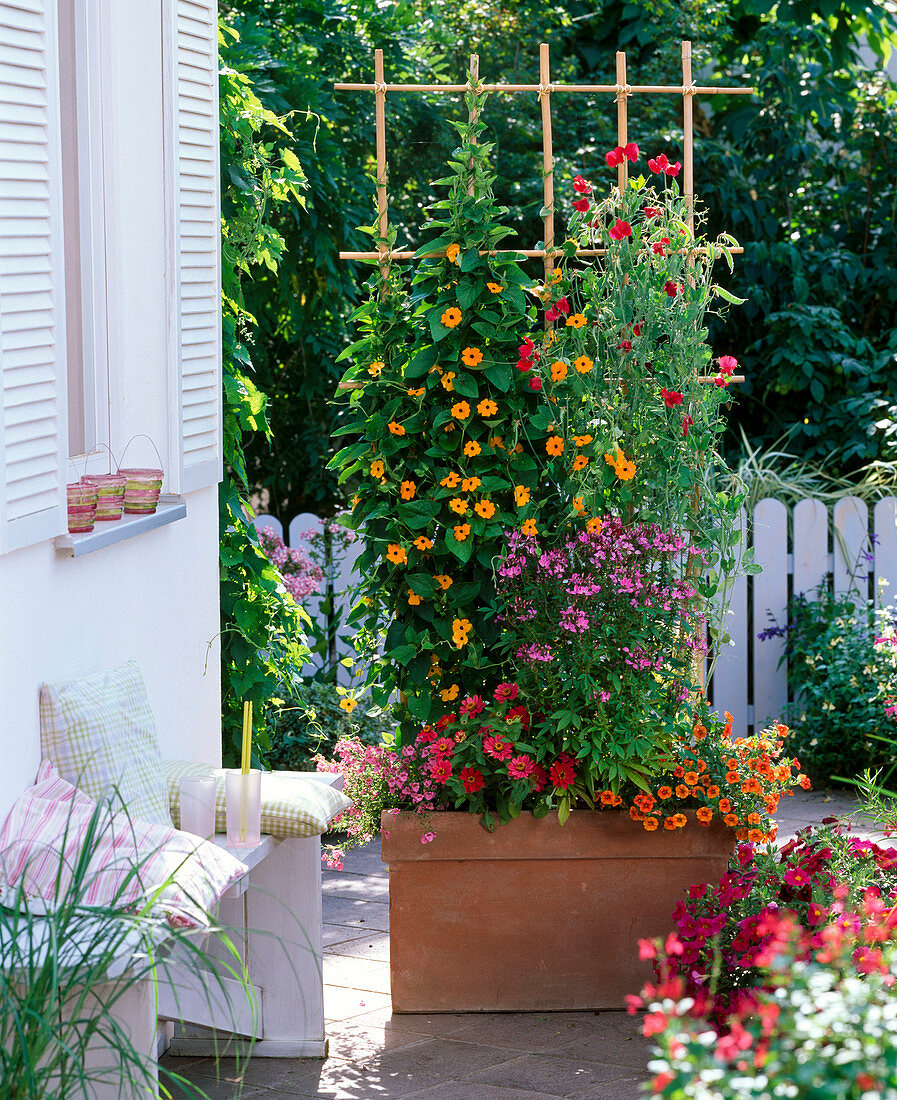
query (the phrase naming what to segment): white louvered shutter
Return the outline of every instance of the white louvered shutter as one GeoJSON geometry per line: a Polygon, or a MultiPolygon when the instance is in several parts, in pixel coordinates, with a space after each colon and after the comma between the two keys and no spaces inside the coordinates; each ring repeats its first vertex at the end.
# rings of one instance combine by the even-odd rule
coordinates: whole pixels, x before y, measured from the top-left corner
{"type": "Polygon", "coordinates": [[[63,243],[61,219],[55,0],[0,0],[0,380],[0,552],[21,548],[65,532],[64,492],[66,439],[62,426],[65,422],[63,243]]]}
{"type": "Polygon", "coordinates": [[[176,381],[179,393],[179,446],[176,450],[178,489],[187,491],[218,483],[222,477],[221,400],[221,310],[217,0],[171,0],[168,41],[169,121],[172,127],[174,225],[175,231],[173,293],[178,367],[176,381]]]}

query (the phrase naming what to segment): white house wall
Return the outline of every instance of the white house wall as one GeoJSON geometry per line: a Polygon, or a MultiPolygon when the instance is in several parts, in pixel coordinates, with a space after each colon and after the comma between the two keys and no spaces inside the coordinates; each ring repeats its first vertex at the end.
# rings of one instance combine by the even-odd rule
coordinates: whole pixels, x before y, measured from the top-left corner
{"type": "MultiPolygon", "coordinates": [[[[136,656],[144,673],[164,757],[220,761],[220,720],[217,489],[213,485],[187,494],[187,518],[76,559],[61,555],[49,541],[0,556],[0,819],[23,788],[33,781],[40,757],[38,702],[43,681],[83,676],[136,656]]],[[[152,435],[166,466],[176,447],[170,435],[176,423],[169,386],[167,285],[162,142],[162,24],[160,0],[116,0],[105,9],[110,80],[104,91],[112,122],[107,131],[108,204],[106,217],[111,419],[114,449],[139,431],[152,435]]],[[[131,449],[127,464],[148,465],[153,452],[131,449]]]]}

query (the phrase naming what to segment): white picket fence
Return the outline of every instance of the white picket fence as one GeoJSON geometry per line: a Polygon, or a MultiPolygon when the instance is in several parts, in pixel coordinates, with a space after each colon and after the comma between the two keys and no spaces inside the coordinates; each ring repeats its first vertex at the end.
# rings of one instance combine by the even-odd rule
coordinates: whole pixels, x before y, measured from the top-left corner
{"type": "MultiPolygon", "coordinates": [[[[781,626],[787,623],[787,603],[791,594],[808,593],[827,582],[837,595],[854,590],[862,597],[877,598],[880,582],[886,582],[884,603],[897,602],[897,498],[882,497],[871,508],[858,498],[844,497],[829,510],[820,500],[802,499],[790,513],[782,502],[764,498],[755,506],[750,527],[743,512],[742,527],[763,571],[755,576],[738,578],[733,587],[726,628],[733,642],[718,653],[708,691],[715,706],[734,715],[736,732],[747,732],[781,716],[788,701],[786,664],[778,665],[784,651],[785,638],[756,639],[758,634],[771,624],[770,614],[781,626]],[[872,551],[875,560],[867,562],[862,555],[872,551]]],[[[355,563],[362,548],[360,543],[350,547],[333,582],[343,621],[351,605],[351,587],[355,580],[355,563]]],[[[301,532],[322,529],[322,519],[309,513],[294,517],[285,534],[281,523],[269,515],[255,516],[256,527],[272,526],[288,545],[297,545],[301,532]]],[[[321,596],[307,599],[306,608],[312,617],[319,613],[321,596]]],[[[350,670],[340,667],[339,682],[347,684],[352,680],[350,670]]],[[[337,657],[354,656],[350,646],[342,641],[337,657]]]]}

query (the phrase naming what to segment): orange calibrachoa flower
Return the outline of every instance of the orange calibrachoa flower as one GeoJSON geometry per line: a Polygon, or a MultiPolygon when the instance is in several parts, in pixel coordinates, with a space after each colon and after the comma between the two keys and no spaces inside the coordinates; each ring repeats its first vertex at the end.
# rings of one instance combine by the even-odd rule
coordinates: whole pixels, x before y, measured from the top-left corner
{"type": "Polygon", "coordinates": [[[442,314],[440,319],[442,324],[448,328],[454,328],[462,321],[462,314],[460,310],[455,307],[451,307],[442,314]]]}
{"type": "Polygon", "coordinates": [[[538,529],[534,519],[530,518],[525,521],[521,526],[521,530],[523,534],[531,537],[538,534],[538,529]]]}
{"type": "Polygon", "coordinates": [[[445,390],[450,391],[448,392],[454,391],[454,384],[453,380],[456,376],[455,372],[449,371],[443,374],[440,380],[441,384],[445,390]]]}
{"type": "Polygon", "coordinates": [[[395,564],[402,564],[407,562],[407,553],[405,549],[398,544],[389,544],[386,557],[387,556],[388,560],[395,564]]]}
{"type": "Polygon", "coordinates": [[[498,412],[498,407],[497,403],[489,399],[482,399],[477,406],[477,410],[480,415],[485,418],[493,416],[498,412]]]}
{"type": "Polygon", "coordinates": [[[589,456],[579,455],[573,460],[572,469],[575,471],[579,471],[589,464],[589,456]]]}
{"type": "Polygon", "coordinates": [[[548,438],[546,442],[546,452],[550,455],[558,455],[562,453],[564,449],[564,440],[559,436],[555,435],[548,438]]]}
{"type": "Polygon", "coordinates": [[[708,825],[711,823],[713,816],[713,812],[711,808],[706,806],[702,806],[697,810],[696,815],[699,822],[704,825],[708,825]]]}
{"type": "Polygon", "coordinates": [[[492,282],[487,282],[487,287],[492,294],[497,294],[502,292],[504,288],[502,285],[492,282]]]}
{"type": "Polygon", "coordinates": [[[368,368],[368,374],[372,377],[379,377],[385,365],[383,361],[375,361],[370,364],[368,368]]]}
{"type": "Polygon", "coordinates": [[[602,520],[598,517],[593,517],[586,523],[586,528],[589,532],[600,533],[602,526],[602,520]]]}
{"type": "Polygon", "coordinates": [[[551,381],[558,382],[564,380],[568,373],[568,369],[567,365],[560,361],[556,361],[550,365],[551,381]]]}
{"type": "Polygon", "coordinates": [[[422,387],[414,389],[408,389],[407,392],[408,395],[416,398],[422,396],[425,392],[425,388],[422,387]]]}
{"type": "Polygon", "coordinates": [[[576,313],[569,316],[566,321],[566,326],[578,329],[584,326],[587,322],[586,317],[580,313],[576,313]]]}
{"type": "Polygon", "coordinates": [[[469,366],[476,366],[483,360],[483,354],[478,348],[468,347],[462,351],[462,361],[469,366]]]}
{"type": "Polygon", "coordinates": [[[454,527],[453,530],[456,540],[460,542],[466,541],[471,529],[469,524],[462,524],[454,527]]]}
{"type": "Polygon", "coordinates": [[[441,486],[453,489],[457,487],[461,482],[461,475],[456,472],[451,472],[439,482],[441,486]]]}
{"type": "Polygon", "coordinates": [[[673,795],[673,791],[669,786],[665,785],[657,789],[657,797],[661,800],[669,800],[673,795]]]}
{"type": "Polygon", "coordinates": [[[457,698],[460,691],[460,687],[457,683],[453,683],[449,688],[443,689],[439,692],[443,702],[450,702],[457,698]]]}
{"type": "Polygon", "coordinates": [[[685,799],[689,797],[691,793],[690,789],[682,783],[676,785],[675,791],[676,797],[681,799],[685,799]]]}
{"type": "Polygon", "coordinates": [[[737,815],[733,814],[726,814],[724,817],[724,822],[727,826],[732,827],[736,827],[739,823],[739,819],[737,815]]]}
{"type": "Polygon", "coordinates": [[[405,428],[400,424],[395,421],[391,421],[388,425],[388,428],[391,433],[398,436],[404,436],[406,432],[405,428]]]}
{"type": "Polygon", "coordinates": [[[415,606],[420,605],[422,601],[420,596],[416,594],[413,590],[409,588],[408,591],[408,597],[407,597],[409,605],[415,606]]]}
{"type": "Polygon", "coordinates": [[[574,366],[577,372],[581,374],[589,373],[593,368],[594,363],[592,359],[584,355],[575,359],[574,366]]]}
{"type": "Polygon", "coordinates": [[[530,489],[522,485],[516,485],[514,491],[515,502],[518,507],[524,507],[531,500],[531,493],[530,489]]]}
{"type": "Polygon", "coordinates": [[[371,475],[376,478],[380,478],[383,477],[385,468],[384,463],[380,460],[376,460],[371,463],[370,470],[371,475]]]}
{"type": "Polygon", "coordinates": [[[478,477],[472,477],[468,478],[465,478],[462,483],[462,490],[465,492],[472,492],[476,490],[481,483],[481,479],[478,477]]]}
{"type": "Polygon", "coordinates": [[[479,443],[470,439],[464,446],[464,453],[469,457],[475,457],[479,455],[482,449],[479,443]]]}
{"type": "Polygon", "coordinates": [[[403,500],[411,500],[414,496],[416,492],[416,484],[413,480],[402,481],[400,488],[400,495],[403,500]]]}
{"type": "Polygon", "coordinates": [[[462,400],[455,403],[451,408],[451,415],[457,419],[466,419],[470,414],[470,406],[467,401],[462,400]]]}
{"type": "Polygon", "coordinates": [[[488,500],[479,500],[474,506],[474,511],[483,518],[489,519],[493,516],[496,510],[494,504],[488,500]]]}
{"type": "Polygon", "coordinates": [[[677,827],[676,823],[673,817],[666,817],[663,824],[665,829],[671,831],[676,829],[677,827]]]}
{"type": "Polygon", "coordinates": [[[654,831],[658,829],[659,825],[658,818],[651,816],[644,819],[642,823],[645,830],[650,831],[654,831]]]}
{"type": "Polygon", "coordinates": [[[437,583],[438,583],[443,591],[447,591],[453,582],[453,580],[450,576],[443,574],[433,576],[437,583]]]}
{"type": "Polygon", "coordinates": [[[451,243],[446,250],[446,256],[450,263],[456,263],[461,250],[460,245],[456,243],[451,243]]]}
{"type": "Polygon", "coordinates": [[[413,544],[419,551],[424,552],[432,549],[434,544],[433,541],[425,536],[420,536],[414,540],[413,544]]]}
{"type": "Polygon", "coordinates": [[[680,813],[676,813],[673,817],[676,827],[680,828],[684,828],[687,823],[687,819],[684,814],[680,813]]]}

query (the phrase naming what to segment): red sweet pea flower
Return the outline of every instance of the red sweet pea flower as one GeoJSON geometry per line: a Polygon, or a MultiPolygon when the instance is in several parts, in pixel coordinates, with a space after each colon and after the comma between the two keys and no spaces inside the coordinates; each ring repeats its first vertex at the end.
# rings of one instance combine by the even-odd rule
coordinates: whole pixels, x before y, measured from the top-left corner
{"type": "Polygon", "coordinates": [[[682,394],[676,391],[670,391],[665,388],[661,388],[661,395],[665,405],[668,408],[672,408],[682,403],[683,399],[682,394]]]}
{"type": "Polygon", "coordinates": [[[651,172],[656,174],[663,173],[669,165],[669,161],[665,154],[661,153],[658,157],[649,159],[648,162],[648,166],[651,172]]]}
{"type": "Polygon", "coordinates": [[[581,194],[587,195],[591,194],[592,190],[591,185],[580,175],[574,176],[573,187],[575,191],[581,194]]]}
{"type": "Polygon", "coordinates": [[[516,365],[517,369],[523,372],[529,371],[533,368],[533,364],[528,358],[520,358],[516,365]]]}
{"type": "Polygon", "coordinates": [[[689,428],[694,424],[693,418],[686,414],[682,417],[682,434],[683,438],[687,438],[689,433],[689,428]]]}
{"type": "Polygon", "coordinates": [[[640,336],[643,330],[643,322],[642,321],[635,323],[632,327],[632,331],[633,335],[637,337],[640,336]]]}
{"type": "Polygon", "coordinates": [[[675,298],[677,294],[681,293],[682,289],[681,285],[671,281],[667,281],[665,284],[663,289],[670,298],[675,298]]]}
{"type": "Polygon", "coordinates": [[[720,373],[724,375],[731,375],[738,366],[738,361],[732,356],[720,356],[717,361],[719,366],[720,373]]]}
{"type": "Polygon", "coordinates": [[[632,345],[630,341],[624,339],[618,343],[617,348],[625,352],[628,352],[632,350],[632,345]]]}
{"type": "Polygon", "coordinates": [[[649,206],[642,209],[644,214],[647,219],[652,219],[658,217],[662,214],[662,210],[663,209],[649,206]]]}
{"type": "Polygon", "coordinates": [[[459,778],[465,790],[469,795],[477,792],[483,788],[485,781],[481,772],[474,768],[470,767],[464,767],[459,773],[459,778]]]}
{"type": "Polygon", "coordinates": [[[528,384],[530,389],[536,391],[540,391],[542,387],[541,379],[538,377],[533,377],[529,380],[528,384]]]}
{"type": "Polygon", "coordinates": [[[611,239],[619,241],[632,236],[632,230],[630,224],[617,218],[615,225],[610,228],[609,233],[611,239]]]}
{"type": "Polygon", "coordinates": [[[588,199],[584,198],[583,199],[577,200],[572,203],[574,209],[581,213],[586,213],[590,208],[590,204],[588,199]]]}
{"type": "Polygon", "coordinates": [[[717,387],[723,388],[727,387],[729,383],[729,379],[721,374],[714,377],[713,382],[717,387]]]}
{"type": "Polygon", "coordinates": [[[670,245],[670,239],[665,237],[658,242],[652,244],[652,253],[665,256],[664,245],[670,245]]]}
{"type": "Polygon", "coordinates": [[[623,156],[629,161],[634,162],[638,159],[639,153],[639,146],[635,143],[628,143],[623,150],[623,156]]]}
{"type": "Polygon", "coordinates": [[[674,164],[667,165],[664,169],[665,174],[670,177],[677,177],[682,167],[680,161],[674,164]]]}
{"type": "Polygon", "coordinates": [[[556,302],[555,308],[561,313],[565,315],[569,314],[569,304],[566,297],[562,297],[556,302]]]}
{"type": "Polygon", "coordinates": [[[609,167],[616,167],[620,165],[624,158],[624,150],[618,146],[613,150],[605,154],[605,158],[606,162],[609,167]]]}

